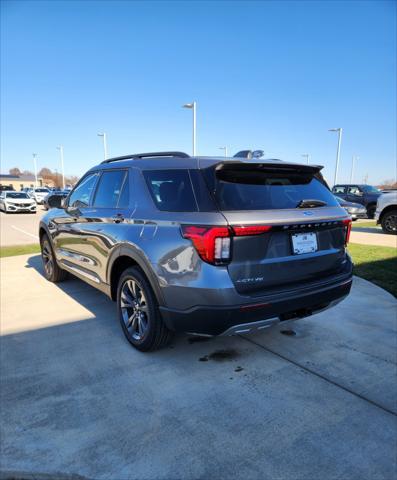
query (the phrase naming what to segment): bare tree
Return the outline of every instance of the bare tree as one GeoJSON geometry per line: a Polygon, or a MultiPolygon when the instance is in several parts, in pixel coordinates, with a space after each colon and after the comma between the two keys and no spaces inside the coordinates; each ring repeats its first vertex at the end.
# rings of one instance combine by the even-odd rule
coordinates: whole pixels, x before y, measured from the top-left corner
{"type": "Polygon", "coordinates": [[[44,167],[39,171],[38,176],[39,176],[44,178],[53,175],[53,173],[49,168],[45,167],[44,167]]]}
{"type": "Polygon", "coordinates": [[[19,168],[18,167],[14,167],[9,170],[9,174],[15,176],[20,176],[21,174],[21,172],[19,168]]]}

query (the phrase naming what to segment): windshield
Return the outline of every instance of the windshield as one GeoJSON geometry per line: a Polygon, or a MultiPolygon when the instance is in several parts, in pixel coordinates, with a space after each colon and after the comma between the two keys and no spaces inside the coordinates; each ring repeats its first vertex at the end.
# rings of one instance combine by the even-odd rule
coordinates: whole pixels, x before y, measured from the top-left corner
{"type": "Polygon", "coordinates": [[[29,197],[26,193],[20,192],[6,192],[6,196],[7,198],[22,199],[29,199],[29,197]]]}
{"type": "Polygon", "coordinates": [[[37,188],[36,187],[35,192],[42,193],[48,193],[49,191],[48,189],[42,188],[37,188]]]}
{"type": "Polygon", "coordinates": [[[369,185],[365,185],[361,187],[366,193],[382,193],[377,188],[369,185]]]}

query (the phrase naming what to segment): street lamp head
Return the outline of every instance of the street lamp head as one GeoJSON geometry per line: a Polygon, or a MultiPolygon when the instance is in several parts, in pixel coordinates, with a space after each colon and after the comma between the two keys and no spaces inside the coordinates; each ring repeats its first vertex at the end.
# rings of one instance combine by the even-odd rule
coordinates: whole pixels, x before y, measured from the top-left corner
{"type": "Polygon", "coordinates": [[[181,107],[184,108],[189,108],[189,109],[193,108],[194,104],[193,106],[193,103],[189,103],[185,104],[181,107]]]}
{"type": "Polygon", "coordinates": [[[106,134],[104,132],[102,133],[97,133],[98,136],[102,137],[106,134]]]}
{"type": "Polygon", "coordinates": [[[328,131],[333,132],[338,132],[342,129],[340,127],[338,128],[333,128],[328,130],[328,131]]]}

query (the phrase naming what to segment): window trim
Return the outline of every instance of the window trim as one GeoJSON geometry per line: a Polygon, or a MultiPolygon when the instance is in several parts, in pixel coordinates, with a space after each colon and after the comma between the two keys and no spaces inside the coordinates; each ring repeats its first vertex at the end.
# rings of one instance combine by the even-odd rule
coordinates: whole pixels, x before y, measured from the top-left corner
{"type": "Polygon", "coordinates": [[[99,170],[99,177],[95,187],[95,189],[90,206],[93,208],[100,210],[107,209],[115,209],[119,208],[128,209],[130,206],[124,207],[119,207],[120,196],[126,180],[130,176],[128,175],[129,169],[127,168],[111,168],[107,169],[99,170]],[[116,171],[120,171],[124,172],[124,176],[121,184],[119,197],[118,197],[116,206],[96,206],[95,201],[98,190],[99,185],[103,175],[107,172],[113,172],[116,171]]]}

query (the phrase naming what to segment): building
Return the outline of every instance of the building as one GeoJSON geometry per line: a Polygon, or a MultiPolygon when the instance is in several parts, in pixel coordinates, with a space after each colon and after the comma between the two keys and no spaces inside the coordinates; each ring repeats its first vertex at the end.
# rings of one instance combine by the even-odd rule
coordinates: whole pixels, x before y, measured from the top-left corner
{"type": "MultiPolygon", "coordinates": [[[[19,176],[7,174],[0,174],[0,187],[2,188],[6,187],[10,187],[19,192],[22,188],[29,187],[35,187],[35,179],[34,175],[21,175],[19,176]]],[[[37,186],[43,186],[44,184],[42,177],[38,177],[37,182],[37,186]]]]}

